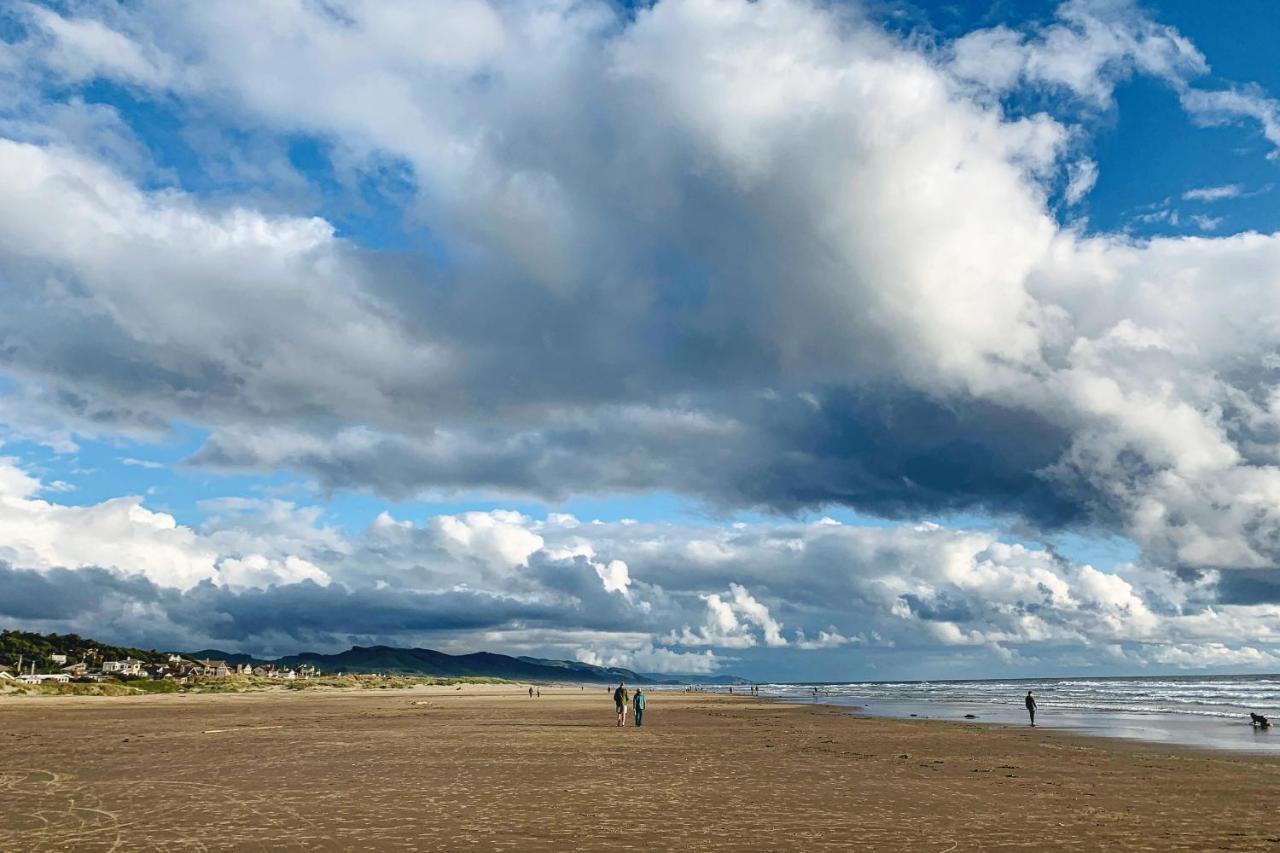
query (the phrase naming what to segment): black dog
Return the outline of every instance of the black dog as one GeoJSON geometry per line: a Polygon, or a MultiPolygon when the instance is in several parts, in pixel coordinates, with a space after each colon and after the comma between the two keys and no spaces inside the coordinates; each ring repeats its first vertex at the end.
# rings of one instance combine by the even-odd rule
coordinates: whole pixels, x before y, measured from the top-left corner
{"type": "Polygon", "coordinates": [[[1255,727],[1263,729],[1266,729],[1270,727],[1269,720],[1264,716],[1250,712],[1251,724],[1255,727]]]}

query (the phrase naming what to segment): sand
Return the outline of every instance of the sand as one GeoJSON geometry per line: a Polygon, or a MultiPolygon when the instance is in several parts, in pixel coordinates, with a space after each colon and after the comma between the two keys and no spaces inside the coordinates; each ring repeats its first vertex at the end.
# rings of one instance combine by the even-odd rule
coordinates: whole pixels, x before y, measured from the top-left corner
{"type": "Polygon", "coordinates": [[[466,688],[101,698],[29,697],[0,699],[0,850],[632,850],[1280,850],[1280,761],[1088,738],[1053,731],[928,721],[857,718],[838,708],[784,705],[744,697],[651,693],[645,728],[615,729],[610,698],[603,687],[548,689],[535,701],[521,691],[479,686],[466,688]]]}

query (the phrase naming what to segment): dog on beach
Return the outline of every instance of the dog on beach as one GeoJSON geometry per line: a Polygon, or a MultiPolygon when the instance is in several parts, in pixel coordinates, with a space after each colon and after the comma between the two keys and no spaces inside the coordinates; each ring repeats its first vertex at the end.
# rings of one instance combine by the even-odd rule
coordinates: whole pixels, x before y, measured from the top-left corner
{"type": "Polygon", "coordinates": [[[1267,717],[1251,712],[1250,715],[1252,725],[1257,728],[1266,729],[1271,726],[1267,717]]]}

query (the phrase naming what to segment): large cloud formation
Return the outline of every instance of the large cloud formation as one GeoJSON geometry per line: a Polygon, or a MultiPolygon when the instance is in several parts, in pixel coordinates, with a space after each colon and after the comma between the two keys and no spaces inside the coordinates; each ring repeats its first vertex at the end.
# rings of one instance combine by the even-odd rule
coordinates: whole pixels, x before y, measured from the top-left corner
{"type": "MultiPolygon", "coordinates": [[[[802,650],[894,635],[898,622],[922,621],[939,643],[996,647],[1033,642],[1139,643],[1166,629],[1193,644],[1219,586],[1235,608],[1277,598],[1270,574],[1280,554],[1280,404],[1275,385],[1280,235],[1135,239],[1062,226],[1053,204],[1079,202],[1098,174],[1079,142],[1119,81],[1139,73],[1167,83],[1196,122],[1253,121],[1275,143],[1275,105],[1253,88],[1203,88],[1208,61],[1181,35],[1125,3],[1066,2],[1053,22],[1021,32],[999,27],[928,45],[894,36],[859,10],[794,0],[667,0],[627,13],[605,3],[294,3],[257,7],[198,3],[15,9],[17,37],[0,46],[0,364],[15,386],[0,410],[13,429],[65,444],[78,435],[156,437],[177,421],[209,430],[192,463],[235,470],[303,472],[328,489],[366,488],[391,499],[461,489],[558,499],[579,494],[669,490],[724,508],[794,511],[838,504],[896,519],[956,511],[1127,536],[1141,546],[1146,592],[1117,577],[951,531],[842,534],[849,550],[884,548],[890,563],[854,559],[838,590],[825,567],[779,562],[766,530],[725,564],[646,560],[621,538],[570,557],[526,521],[437,519],[423,547],[447,555],[504,597],[585,582],[642,641],[733,648],[757,641],[802,650]],[[368,246],[311,213],[314,190],[288,163],[287,139],[314,140],[336,186],[355,198],[372,186],[399,209],[408,250],[368,246]],[[169,110],[199,130],[188,144],[229,190],[223,197],[172,177],[116,110],[80,94],[103,84],[169,110]],[[1030,89],[1050,93],[1060,112],[1008,110],[1005,95],[1030,89]],[[908,545],[963,552],[940,579],[908,545]],[[866,625],[837,617],[867,605],[866,625]]],[[[314,603],[351,592],[330,578],[367,572],[351,539],[319,558],[308,549],[226,548],[159,525],[149,537],[190,553],[154,605],[227,613],[228,638],[250,636],[238,608],[266,612],[245,589],[278,582],[314,603]]],[[[610,627],[501,599],[491,625],[610,627]]],[[[96,564],[74,553],[15,549],[10,572],[96,564]]],[[[834,533],[795,534],[784,524],[776,535],[822,551],[834,533]]],[[[147,573],[155,553],[97,564],[147,573]]],[[[298,624],[337,631],[298,612],[298,624]]]]}
{"type": "Polygon", "coordinates": [[[58,506],[28,493],[39,484],[6,466],[0,482],[17,482],[21,489],[0,494],[0,530],[21,544],[0,549],[0,617],[45,629],[97,631],[163,647],[222,647],[281,652],[379,642],[419,642],[461,651],[487,645],[657,671],[708,672],[749,650],[823,654],[854,648],[865,662],[892,654],[924,661],[922,672],[962,672],[965,665],[1035,665],[1041,653],[1082,666],[1091,656],[1113,666],[1274,666],[1280,606],[1218,589],[1233,574],[1205,573],[1194,584],[1131,564],[1112,574],[1066,560],[1050,551],[1006,543],[990,531],[952,530],[929,524],[880,528],[833,522],[708,525],[582,522],[564,513],[538,520],[511,511],[470,512],[409,521],[382,514],[365,530],[352,535],[321,524],[315,511],[276,501],[219,501],[200,530],[187,528],[129,498],[83,507],[58,506]],[[946,661],[929,657],[948,649],[946,661]]]}

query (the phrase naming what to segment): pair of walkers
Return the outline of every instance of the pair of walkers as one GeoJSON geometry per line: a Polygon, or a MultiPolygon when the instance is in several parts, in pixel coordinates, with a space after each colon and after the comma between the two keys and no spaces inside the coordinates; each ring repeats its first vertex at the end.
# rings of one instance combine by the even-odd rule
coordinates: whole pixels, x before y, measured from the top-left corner
{"type": "Polygon", "coordinates": [[[634,707],[634,725],[638,727],[643,725],[643,717],[647,699],[641,689],[637,688],[633,697],[629,694],[625,684],[620,683],[613,693],[617,718],[617,727],[625,726],[627,712],[629,706],[634,707]]]}

